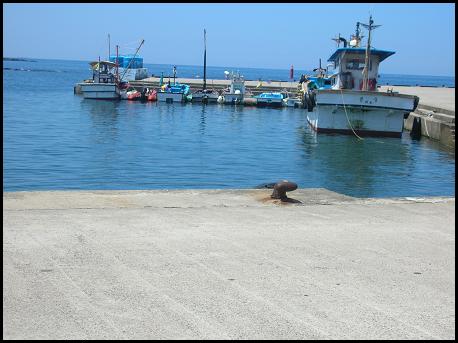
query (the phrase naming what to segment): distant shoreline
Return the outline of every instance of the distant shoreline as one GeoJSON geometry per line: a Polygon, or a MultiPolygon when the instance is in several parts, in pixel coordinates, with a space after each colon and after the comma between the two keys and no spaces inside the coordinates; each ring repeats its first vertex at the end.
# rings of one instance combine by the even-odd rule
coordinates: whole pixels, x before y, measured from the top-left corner
{"type": "Polygon", "coordinates": [[[36,60],[29,59],[25,58],[15,58],[3,57],[3,60],[6,61],[17,61],[32,62],[36,62],[36,60]]]}

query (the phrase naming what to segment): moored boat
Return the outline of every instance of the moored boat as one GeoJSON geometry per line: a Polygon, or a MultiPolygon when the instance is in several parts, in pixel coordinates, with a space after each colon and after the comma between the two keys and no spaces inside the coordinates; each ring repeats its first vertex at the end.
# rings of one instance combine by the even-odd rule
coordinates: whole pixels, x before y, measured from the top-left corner
{"type": "Polygon", "coordinates": [[[81,84],[81,90],[85,99],[115,100],[120,98],[120,90],[115,72],[116,63],[113,63],[109,61],[96,61],[90,63],[93,74],[92,82],[86,82],[81,84]]]}
{"type": "Polygon", "coordinates": [[[210,90],[206,88],[206,31],[204,28],[204,50],[203,73],[203,86],[201,90],[198,90],[192,93],[191,100],[193,102],[212,103],[217,102],[219,95],[215,90],[210,90]]]}
{"type": "Polygon", "coordinates": [[[157,91],[154,89],[149,89],[148,91],[147,89],[146,95],[147,101],[157,101],[157,91]]]}
{"type": "Polygon", "coordinates": [[[127,93],[127,100],[133,101],[140,100],[141,100],[142,95],[139,91],[134,89],[128,92],[127,93]]]}
{"type": "Polygon", "coordinates": [[[164,102],[185,102],[189,93],[190,89],[189,85],[177,83],[173,84],[174,85],[167,84],[162,87],[157,93],[157,101],[164,102]]]}
{"type": "Polygon", "coordinates": [[[257,106],[279,107],[283,106],[283,101],[284,97],[282,93],[276,92],[266,92],[261,94],[254,97],[257,99],[257,106]]]}
{"type": "Polygon", "coordinates": [[[302,103],[300,97],[294,96],[288,92],[284,92],[283,95],[283,106],[288,107],[301,107],[302,103]]]}
{"type": "Polygon", "coordinates": [[[192,93],[192,97],[191,101],[193,102],[212,103],[216,103],[218,99],[219,95],[219,93],[214,90],[204,89],[202,90],[196,90],[198,91],[192,93]]]}
{"type": "Polygon", "coordinates": [[[239,73],[233,73],[228,74],[231,80],[230,87],[222,92],[220,100],[218,102],[226,104],[239,104],[243,103],[243,100],[246,93],[245,84],[245,80],[243,76],[239,73]]]}
{"type": "Polygon", "coordinates": [[[379,63],[396,52],[370,48],[371,32],[375,27],[371,16],[368,24],[357,23],[356,34],[351,37],[349,47],[343,37],[338,39],[344,43],[344,48],[338,47],[328,61],[333,62],[336,70],[330,77],[332,85],[330,89],[321,88],[315,89],[309,89],[305,95],[305,101],[308,107],[307,120],[312,128],[319,133],[321,132],[351,134],[358,136],[381,136],[400,137],[402,133],[404,120],[408,114],[416,109],[419,100],[416,96],[400,94],[392,91],[382,92],[377,89],[377,83],[379,63]],[[359,25],[368,29],[368,39],[366,48],[360,48],[361,39],[359,25]]]}

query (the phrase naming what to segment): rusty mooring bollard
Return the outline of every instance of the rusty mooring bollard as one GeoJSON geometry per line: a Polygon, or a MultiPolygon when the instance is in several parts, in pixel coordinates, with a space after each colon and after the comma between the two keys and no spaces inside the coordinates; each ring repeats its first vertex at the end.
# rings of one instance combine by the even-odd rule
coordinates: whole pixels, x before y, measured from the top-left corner
{"type": "Polygon", "coordinates": [[[291,182],[287,180],[283,180],[279,182],[278,182],[274,185],[273,192],[271,196],[271,198],[275,199],[279,199],[284,202],[285,201],[287,201],[288,197],[287,198],[286,192],[288,192],[293,191],[297,189],[297,184],[293,182],[291,182]]]}

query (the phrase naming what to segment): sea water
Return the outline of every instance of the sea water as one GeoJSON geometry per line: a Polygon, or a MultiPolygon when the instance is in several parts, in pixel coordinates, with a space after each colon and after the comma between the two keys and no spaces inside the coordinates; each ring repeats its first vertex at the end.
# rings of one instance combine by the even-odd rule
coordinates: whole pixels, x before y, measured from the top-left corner
{"type": "MultiPolygon", "coordinates": [[[[455,196],[455,153],[430,139],[412,140],[406,131],[401,138],[366,138],[360,141],[354,136],[317,134],[308,127],[305,109],[291,108],[276,109],[221,105],[149,103],[118,101],[89,100],[73,93],[74,84],[91,77],[87,62],[75,61],[38,60],[34,62],[4,61],[3,82],[3,191],[145,189],[217,189],[252,188],[262,184],[287,179],[297,183],[301,189],[320,187],[352,196],[363,197],[424,196],[455,196]]],[[[261,69],[239,70],[251,79],[278,80],[284,72],[288,78],[288,71],[261,69]]],[[[201,67],[177,66],[178,77],[195,77],[201,73],[201,67]]],[[[221,79],[229,68],[217,67],[214,71],[209,67],[208,77],[221,79]]],[[[170,73],[166,65],[147,65],[151,74],[170,73]]],[[[437,83],[449,82],[454,87],[454,79],[429,78],[437,83]]],[[[418,77],[412,82],[421,84],[423,77],[418,77]]]]}

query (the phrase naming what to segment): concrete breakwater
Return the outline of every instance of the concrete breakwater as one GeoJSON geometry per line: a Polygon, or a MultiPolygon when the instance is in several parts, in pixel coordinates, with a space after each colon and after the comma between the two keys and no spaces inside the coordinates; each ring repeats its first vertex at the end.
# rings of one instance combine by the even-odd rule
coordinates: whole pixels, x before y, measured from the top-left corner
{"type": "Polygon", "coordinates": [[[19,192],[3,193],[3,339],[10,339],[282,339],[455,339],[455,197],[372,199],[351,198],[323,189],[301,189],[287,194],[297,202],[285,203],[270,198],[271,189],[248,189],[244,190],[19,192]]]}
{"type": "Polygon", "coordinates": [[[441,142],[444,145],[455,150],[455,88],[418,87],[402,87],[382,86],[381,91],[391,87],[395,91],[406,94],[417,95],[420,99],[418,107],[415,112],[411,113],[405,121],[404,126],[405,130],[412,130],[413,123],[416,118],[422,123],[420,124],[421,135],[441,142]]]}

